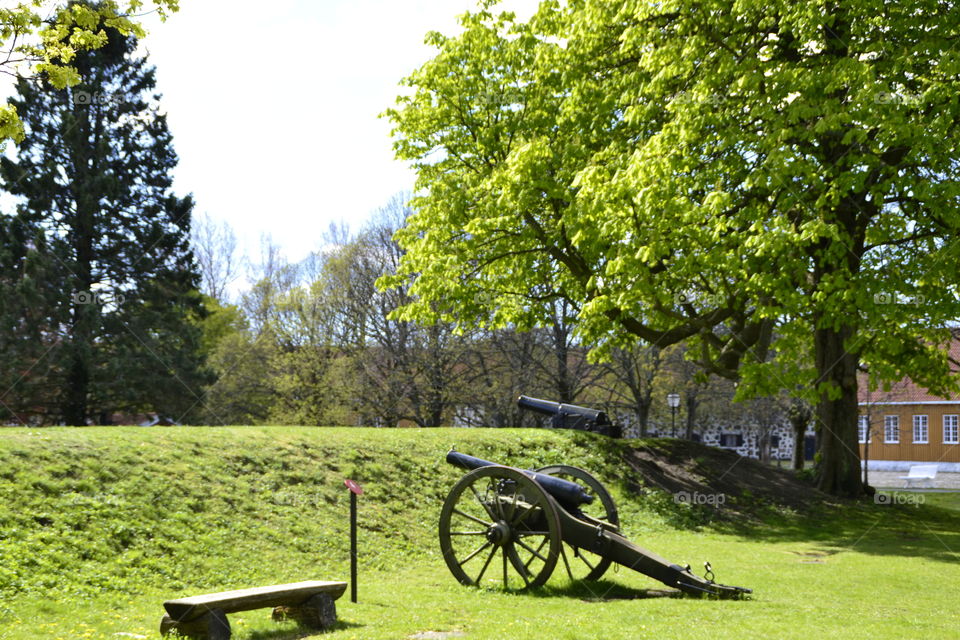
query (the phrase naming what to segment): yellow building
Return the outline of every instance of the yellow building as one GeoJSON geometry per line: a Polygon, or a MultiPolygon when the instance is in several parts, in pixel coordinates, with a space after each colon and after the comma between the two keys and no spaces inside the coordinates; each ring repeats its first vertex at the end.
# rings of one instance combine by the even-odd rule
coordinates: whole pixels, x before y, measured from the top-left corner
{"type": "Polygon", "coordinates": [[[866,391],[865,381],[861,381],[859,396],[859,438],[862,458],[869,461],[869,469],[886,470],[906,470],[913,462],[937,463],[940,471],[960,471],[960,396],[937,397],[906,379],[892,386],[890,390],[866,391]]]}

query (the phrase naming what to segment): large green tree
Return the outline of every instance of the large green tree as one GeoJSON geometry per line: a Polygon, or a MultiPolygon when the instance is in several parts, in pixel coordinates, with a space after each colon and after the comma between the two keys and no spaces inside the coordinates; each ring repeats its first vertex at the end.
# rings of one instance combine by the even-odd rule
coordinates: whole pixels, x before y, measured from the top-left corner
{"type": "MultiPolygon", "coordinates": [[[[203,377],[199,360],[199,329],[192,317],[203,313],[196,272],[188,241],[193,199],[173,194],[171,172],[177,162],[165,116],[159,110],[154,70],[136,50],[137,40],[107,26],[108,42],[100,48],[80,52],[72,61],[81,81],[70,89],[60,89],[45,80],[20,80],[13,101],[27,129],[15,158],[2,158],[0,169],[4,189],[18,198],[17,212],[4,225],[15,234],[31,240],[34,248],[19,260],[7,261],[4,280],[21,283],[30,273],[30,259],[46,272],[46,286],[19,285],[25,295],[33,295],[36,303],[30,314],[43,316],[44,340],[53,345],[42,357],[56,364],[59,391],[55,407],[47,406],[48,419],[74,424],[105,420],[112,411],[158,411],[178,419],[198,404],[203,377]]],[[[29,316],[17,319],[8,313],[1,331],[13,335],[23,330],[29,316]]],[[[31,361],[16,360],[18,371],[36,371],[31,361]]]]}
{"type": "Polygon", "coordinates": [[[448,318],[465,324],[542,325],[555,298],[576,305],[581,339],[599,352],[637,339],[661,346],[689,339],[692,352],[710,372],[740,380],[740,394],[804,386],[816,404],[820,443],[819,486],[830,492],[857,496],[862,490],[856,434],[856,370],[866,367],[875,381],[908,375],[937,392],[952,386],[945,350],[950,321],[958,317],[956,266],[960,252],[958,186],[960,14],[953,2],[926,0],[740,0],[571,0],[562,4],[547,0],[527,23],[491,11],[492,1],[462,18],[463,33],[455,37],[428,35],[438,54],[405,81],[413,89],[391,111],[397,156],[412,162],[418,173],[416,213],[397,237],[406,251],[397,276],[384,281],[395,287],[415,278],[405,319],[448,318]]]}

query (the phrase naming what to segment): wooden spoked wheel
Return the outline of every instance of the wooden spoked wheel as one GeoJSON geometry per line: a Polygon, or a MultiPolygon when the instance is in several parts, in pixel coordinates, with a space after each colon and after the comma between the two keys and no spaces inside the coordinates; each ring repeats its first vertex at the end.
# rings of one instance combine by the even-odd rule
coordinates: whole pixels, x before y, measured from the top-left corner
{"type": "MultiPolygon", "coordinates": [[[[592,503],[581,506],[580,511],[593,520],[611,525],[615,530],[619,530],[619,519],[614,500],[601,482],[588,472],[580,468],[568,465],[559,464],[539,468],[537,472],[574,482],[584,487],[595,499],[592,503]]],[[[603,576],[612,563],[611,560],[565,542],[561,546],[561,561],[570,579],[574,581],[581,580],[596,580],[603,576]]]]}
{"type": "Polygon", "coordinates": [[[559,519],[554,502],[536,482],[516,469],[498,466],[487,466],[472,471],[463,476],[451,490],[442,507],[439,525],[439,540],[444,559],[451,572],[462,584],[494,587],[512,592],[543,585],[549,578],[558,560],[562,543],[559,519]]]}

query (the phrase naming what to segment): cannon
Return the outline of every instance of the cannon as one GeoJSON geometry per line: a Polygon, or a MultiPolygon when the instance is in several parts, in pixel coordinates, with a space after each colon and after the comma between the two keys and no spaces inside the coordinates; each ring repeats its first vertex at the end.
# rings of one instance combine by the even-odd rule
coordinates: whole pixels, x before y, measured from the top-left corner
{"type": "Polygon", "coordinates": [[[705,577],[696,576],[688,565],[675,564],[629,541],[621,532],[616,505],[606,488],[587,471],[570,465],[552,465],[533,470],[503,466],[452,450],[446,456],[448,464],[470,470],[452,488],[442,506],[438,532],[442,555],[452,574],[461,584],[498,586],[506,591],[517,591],[544,585],[561,561],[570,580],[598,580],[614,563],[642,573],[686,594],[736,600],[750,593],[750,589],[716,583],[710,563],[705,563],[705,577]]]}
{"type": "Polygon", "coordinates": [[[546,415],[551,416],[551,427],[561,429],[567,429],[586,430],[617,438],[622,437],[622,431],[621,427],[612,423],[606,414],[602,411],[574,405],[556,402],[520,395],[517,401],[518,407],[546,415]]]}

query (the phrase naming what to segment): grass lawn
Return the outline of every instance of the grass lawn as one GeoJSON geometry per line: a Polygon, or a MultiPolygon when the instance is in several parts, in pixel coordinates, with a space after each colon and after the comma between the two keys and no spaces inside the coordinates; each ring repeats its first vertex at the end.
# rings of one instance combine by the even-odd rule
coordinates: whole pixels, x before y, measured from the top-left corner
{"type": "MultiPolygon", "coordinates": [[[[769,503],[735,519],[718,519],[710,510],[676,503],[660,490],[639,490],[644,480],[623,465],[622,454],[637,443],[610,443],[582,433],[532,430],[236,428],[171,428],[3,429],[0,433],[0,640],[157,637],[162,600],[213,591],[311,579],[348,579],[347,476],[357,479],[367,491],[360,501],[361,544],[360,603],[349,603],[349,592],[338,602],[339,626],[322,638],[404,638],[424,631],[461,631],[465,638],[938,638],[955,637],[960,624],[955,585],[960,584],[960,494],[925,494],[925,504],[817,503],[802,513],[769,503]],[[698,568],[709,559],[719,582],[753,588],[752,600],[714,601],[663,596],[663,585],[630,570],[612,570],[598,583],[569,585],[559,567],[547,587],[521,596],[459,586],[442,562],[435,536],[441,502],[461,473],[442,461],[452,444],[461,451],[522,467],[568,462],[596,472],[616,498],[627,537],[669,559],[698,568]]],[[[267,609],[229,616],[237,640],[275,640],[311,637],[291,623],[274,624],[267,609]]]]}

